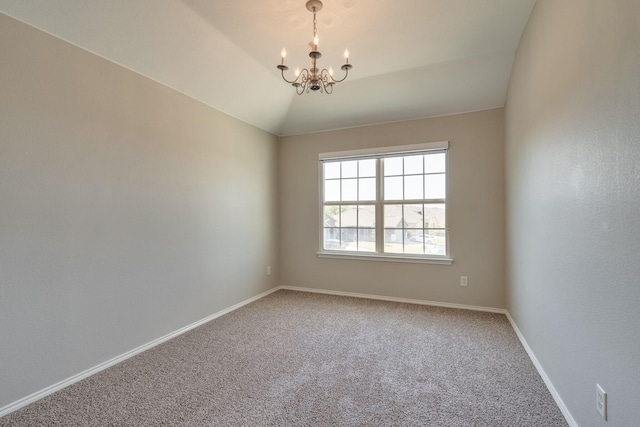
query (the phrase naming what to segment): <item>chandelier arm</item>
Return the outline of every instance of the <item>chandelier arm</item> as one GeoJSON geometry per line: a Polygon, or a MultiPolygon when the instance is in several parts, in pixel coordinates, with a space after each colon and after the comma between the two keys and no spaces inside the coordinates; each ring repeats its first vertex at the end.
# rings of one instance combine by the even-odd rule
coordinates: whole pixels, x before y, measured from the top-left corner
{"type": "Polygon", "coordinates": [[[332,75],[331,74],[327,69],[323,69],[321,72],[321,76],[320,80],[325,93],[329,95],[332,94],[333,88],[335,84],[335,82],[332,75]]]}
{"type": "Polygon", "coordinates": [[[327,76],[324,76],[322,80],[322,85],[325,93],[329,95],[332,94],[333,88],[335,83],[333,83],[329,78],[328,80],[327,76]]]}
{"type": "Polygon", "coordinates": [[[349,65],[351,64],[347,64],[345,64],[350,66],[348,67],[347,68],[344,64],[342,67],[342,68],[345,72],[345,74],[343,78],[338,80],[334,79],[333,79],[335,83],[339,83],[345,80],[348,76],[349,69],[353,68],[349,65]]]}
{"type": "Polygon", "coordinates": [[[281,71],[281,75],[284,81],[285,81],[290,84],[293,84],[297,82],[299,78],[299,76],[292,80],[291,81],[286,78],[284,74],[285,70],[288,70],[288,67],[278,66],[278,67],[281,71]]]}
{"type": "Polygon", "coordinates": [[[299,75],[295,82],[291,84],[296,88],[296,94],[301,95],[309,90],[308,86],[310,81],[310,74],[309,70],[305,68],[301,70],[299,75]]]}
{"type": "Polygon", "coordinates": [[[295,80],[300,80],[300,84],[301,83],[305,85],[307,84],[310,78],[311,73],[310,72],[307,68],[302,68],[304,69],[300,70],[300,73],[297,79],[295,80]]]}
{"type": "Polygon", "coordinates": [[[292,84],[296,83],[298,79],[296,77],[296,79],[291,81],[287,79],[284,75],[284,71],[282,71],[282,77],[284,81],[290,84],[292,84]]]}
{"type": "Polygon", "coordinates": [[[278,66],[278,67],[281,71],[281,75],[284,81],[288,83],[293,85],[298,84],[302,84],[302,82],[308,80],[308,75],[310,74],[309,70],[305,68],[301,70],[297,77],[293,80],[288,80],[285,76],[283,72],[289,68],[287,67],[278,66]]]}

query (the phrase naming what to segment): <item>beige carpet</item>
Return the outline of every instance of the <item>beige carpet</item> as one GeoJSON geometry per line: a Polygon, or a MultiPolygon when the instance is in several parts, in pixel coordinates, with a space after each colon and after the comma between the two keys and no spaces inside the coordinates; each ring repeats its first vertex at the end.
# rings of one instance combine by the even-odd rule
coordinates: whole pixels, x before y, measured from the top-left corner
{"type": "Polygon", "coordinates": [[[278,291],[43,399],[0,419],[0,426],[58,425],[63,426],[119,425],[268,426],[566,426],[564,419],[504,315],[289,291],[278,291]]]}

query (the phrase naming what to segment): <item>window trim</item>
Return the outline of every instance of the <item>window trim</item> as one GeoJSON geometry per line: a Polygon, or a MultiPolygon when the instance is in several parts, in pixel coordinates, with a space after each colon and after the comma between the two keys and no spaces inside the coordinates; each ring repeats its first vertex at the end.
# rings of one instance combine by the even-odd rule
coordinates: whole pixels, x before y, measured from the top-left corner
{"type": "MultiPolygon", "coordinates": [[[[388,261],[395,262],[442,264],[449,265],[453,263],[450,252],[449,208],[447,203],[449,182],[449,157],[447,154],[447,174],[446,184],[447,196],[444,201],[447,208],[445,213],[446,229],[446,254],[441,256],[426,254],[401,254],[395,253],[330,250],[323,249],[324,224],[322,220],[324,213],[324,187],[323,162],[334,160],[347,160],[351,158],[382,158],[397,155],[409,155],[413,153],[431,151],[449,151],[449,141],[436,142],[366,149],[360,149],[337,152],[319,153],[318,158],[319,209],[320,213],[318,224],[319,230],[319,249],[316,253],[318,257],[327,258],[358,260],[388,261]]],[[[380,169],[376,175],[378,196],[375,203],[384,205],[384,201],[380,199],[380,187],[383,181],[380,169]]],[[[376,239],[378,240],[384,232],[384,226],[380,227],[376,226],[376,239]]]]}
{"type": "Polygon", "coordinates": [[[415,152],[449,150],[449,141],[441,141],[439,142],[434,142],[399,146],[385,147],[381,147],[369,149],[363,149],[343,151],[339,152],[319,153],[318,157],[320,162],[327,160],[332,160],[347,159],[351,157],[384,157],[392,155],[401,155],[410,154],[415,152]]]}

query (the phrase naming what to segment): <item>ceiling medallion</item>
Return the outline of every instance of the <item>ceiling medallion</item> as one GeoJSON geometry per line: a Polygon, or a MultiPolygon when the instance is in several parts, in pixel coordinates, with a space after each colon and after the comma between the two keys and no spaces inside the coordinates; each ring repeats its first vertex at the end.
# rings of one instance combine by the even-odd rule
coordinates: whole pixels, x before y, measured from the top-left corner
{"type": "Polygon", "coordinates": [[[322,56],[318,49],[317,23],[316,14],[322,9],[323,5],[320,0],[309,0],[306,4],[306,8],[313,13],[313,35],[312,50],[309,54],[311,61],[311,67],[308,69],[304,67],[301,71],[297,66],[295,72],[295,79],[290,81],[285,77],[284,72],[289,68],[285,65],[286,49],[282,49],[282,55],[281,64],[277,66],[281,73],[284,80],[294,86],[298,95],[312,91],[319,91],[328,94],[332,93],[334,85],[345,80],[352,66],[349,62],[349,50],[344,51],[345,62],[340,68],[346,73],[342,79],[336,80],[333,76],[333,68],[319,70],[317,64],[317,60],[322,56]]]}

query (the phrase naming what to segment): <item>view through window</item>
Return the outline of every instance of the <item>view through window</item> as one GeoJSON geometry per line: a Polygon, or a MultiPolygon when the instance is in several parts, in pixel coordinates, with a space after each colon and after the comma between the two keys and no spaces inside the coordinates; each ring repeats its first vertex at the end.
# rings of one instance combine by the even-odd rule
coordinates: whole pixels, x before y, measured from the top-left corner
{"type": "Polygon", "coordinates": [[[348,153],[342,158],[339,152],[322,160],[322,251],[358,252],[425,257],[448,257],[446,213],[446,196],[447,150],[443,143],[422,145],[428,149],[382,153],[348,153]]]}

